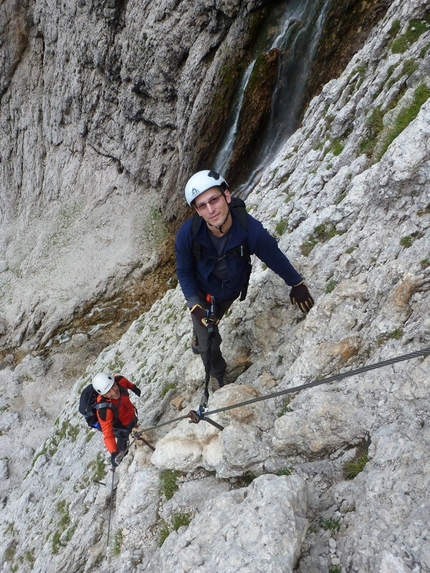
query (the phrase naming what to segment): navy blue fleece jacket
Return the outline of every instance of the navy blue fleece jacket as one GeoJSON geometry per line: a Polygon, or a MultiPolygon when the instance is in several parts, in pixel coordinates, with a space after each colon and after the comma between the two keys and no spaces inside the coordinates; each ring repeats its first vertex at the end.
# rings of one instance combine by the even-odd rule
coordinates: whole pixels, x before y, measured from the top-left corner
{"type": "MultiPolygon", "coordinates": [[[[200,299],[199,292],[205,294],[211,293],[217,300],[222,301],[237,298],[246,283],[249,267],[245,257],[235,256],[227,256],[225,260],[229,281],[223,282],[213,274],[219,260],[207,226],[202,217],[194,237],[192,233],[192,216],[180,228],[177,235],[175,245],[177,269],[177,275],[184,295],[190,308],[200,299]],[[200,257],[198,261],[193,261],[193,238],[200,243],[200,257]]],[[[233,222],[228,234],[226,252],[235,247],[247,242],[250,254],[254,254],[272,270],[280,276],[290,287],[302,282],[302,278],[279,248],[276,239],[270,235],[260,222],[248,214],[248,227],[247,232],[243,229],[233,210],[231,210],[233,222]]]]}

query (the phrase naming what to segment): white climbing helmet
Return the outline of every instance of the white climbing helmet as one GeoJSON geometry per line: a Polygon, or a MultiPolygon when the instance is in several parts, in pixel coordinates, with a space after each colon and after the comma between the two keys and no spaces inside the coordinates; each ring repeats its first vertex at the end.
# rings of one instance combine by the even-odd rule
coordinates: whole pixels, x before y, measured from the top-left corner
{"type": "Polygon", "coordinates": [[[115,381],[113,375],[102,372],[96,375],[93,379],[92,384],[97,393],[103,395],[109,392],[113,385],[115,381]]]}
{"type": "Polygon", "coordinates": [[[185,188],[185,196],[187,203],[191,206],[192,202],[200,195],[212,187],[219,186],[223,192],[228,189],[228,185],[224,178],[221,175],[214,171],[204,170],[193,175],[188,181],[185,188]]]}

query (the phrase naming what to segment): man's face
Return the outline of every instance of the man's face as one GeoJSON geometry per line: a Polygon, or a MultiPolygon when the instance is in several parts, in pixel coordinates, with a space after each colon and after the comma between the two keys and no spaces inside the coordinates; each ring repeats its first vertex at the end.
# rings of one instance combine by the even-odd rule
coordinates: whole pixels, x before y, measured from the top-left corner
{"type": "Polygon", "coordinates": [[[228,205],[231,201],[231,196],[229,191],[227,190],[222,195],[220,188],[217,186],[209,189],[197,197],[194,202],[194,206],[199,215],[211,226],[218,227],[223,224],[223,223],[227,217],[229,209],[228,205]]]}
{"type": "Polygon", "coordinates": [[[104,397],[111,400],[115,400],[119,398],[120,394],[120,392],[118,384],[114,383],[114,384],[109,391],[105,395],[104,393],[104,397]]]}

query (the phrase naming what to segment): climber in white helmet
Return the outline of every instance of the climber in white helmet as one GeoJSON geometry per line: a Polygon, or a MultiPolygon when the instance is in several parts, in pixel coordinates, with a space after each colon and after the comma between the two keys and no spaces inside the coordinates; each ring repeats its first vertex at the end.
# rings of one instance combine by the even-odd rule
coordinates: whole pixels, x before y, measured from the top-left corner
{"type": "Polygon", "coordinates": [[[216,316],[211,318],[216,327],[210,346],[210,367],[211,383],[214,390],[224,385],[227,366],[220,349],[221,339],[217,324],[236,298],[245,299],[251,268],[250,255],[254,254],[285,281],[290,289],[290,300],[305,314],[313,307],[314,301],[302,277],[279,248],[276,239],[268,233],[261,223],[246,212],[244,202],[232,196],[226,180],[215,171],[203,170],[193,175],[185,186],[185,199],[195,212],[194,216],[185,221],[178,231],[175,244],[178,279],[190,310],[194,329],[192,340],[193,352],[201,354],[204,365],[208,364],[208,294],[216,300],[216,316]]]}
{"type": "Polygon", "coordinates": [[[138,422],[137,411],[130,399],[128,390],[134,392],[137,396],[141,396],[141,390],[134,384],[121,375],[114,375],[104,372],[100,372],[93,378],[92,383],[94,389],[98,394],[96,402],[96,407],[97,417],[103,433],[105,446],[111,455],[111,462],[114,467],[118,465],[118,461],[128,452],[128,439],[131,432],[138,422]]]}

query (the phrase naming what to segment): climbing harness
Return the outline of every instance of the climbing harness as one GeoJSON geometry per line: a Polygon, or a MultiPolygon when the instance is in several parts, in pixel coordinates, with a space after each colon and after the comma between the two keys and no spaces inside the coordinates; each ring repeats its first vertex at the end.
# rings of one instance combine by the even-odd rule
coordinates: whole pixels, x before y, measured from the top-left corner
{"type": "Polygon", "coordinates": [[[190,423],[199,423],[199,421],[204,420],[221,430],[225,429],[221,425],[207,418],[206,414],[209,397],[209,385],[211,364],[212,352],[212,342],[215,335],[216,317],[215,297],[209,293],[206,297],[206,302],[209,303],[209,307],[206,311],[206,319],[208,334],[208,338],[205,367],[205,386],[204,391],[198,410],[191,410],[187,416],[190,418],[190,423]]]}
{"type": "Polygon", "coordinates": [[[430,347],[425,349],[413,352],[349,371],[318,380],[315,380],[309,383],[255,398],[245,401],[220,408],[212,410],[205,409],[200,416],[198,412],[192,411],[187,414],[148,428],[141,431],[146,432],[168,425],[169,425],[187,418],[191,418],[192,423],[197,423],[202,419],[208,421],[207,416],[212,414],[219,413],[237,408],[284,395],[299,392],[303,390],[329,383],[377,369],[382,368],[397,363],[419,357],[430,355],[430,347]]]}

